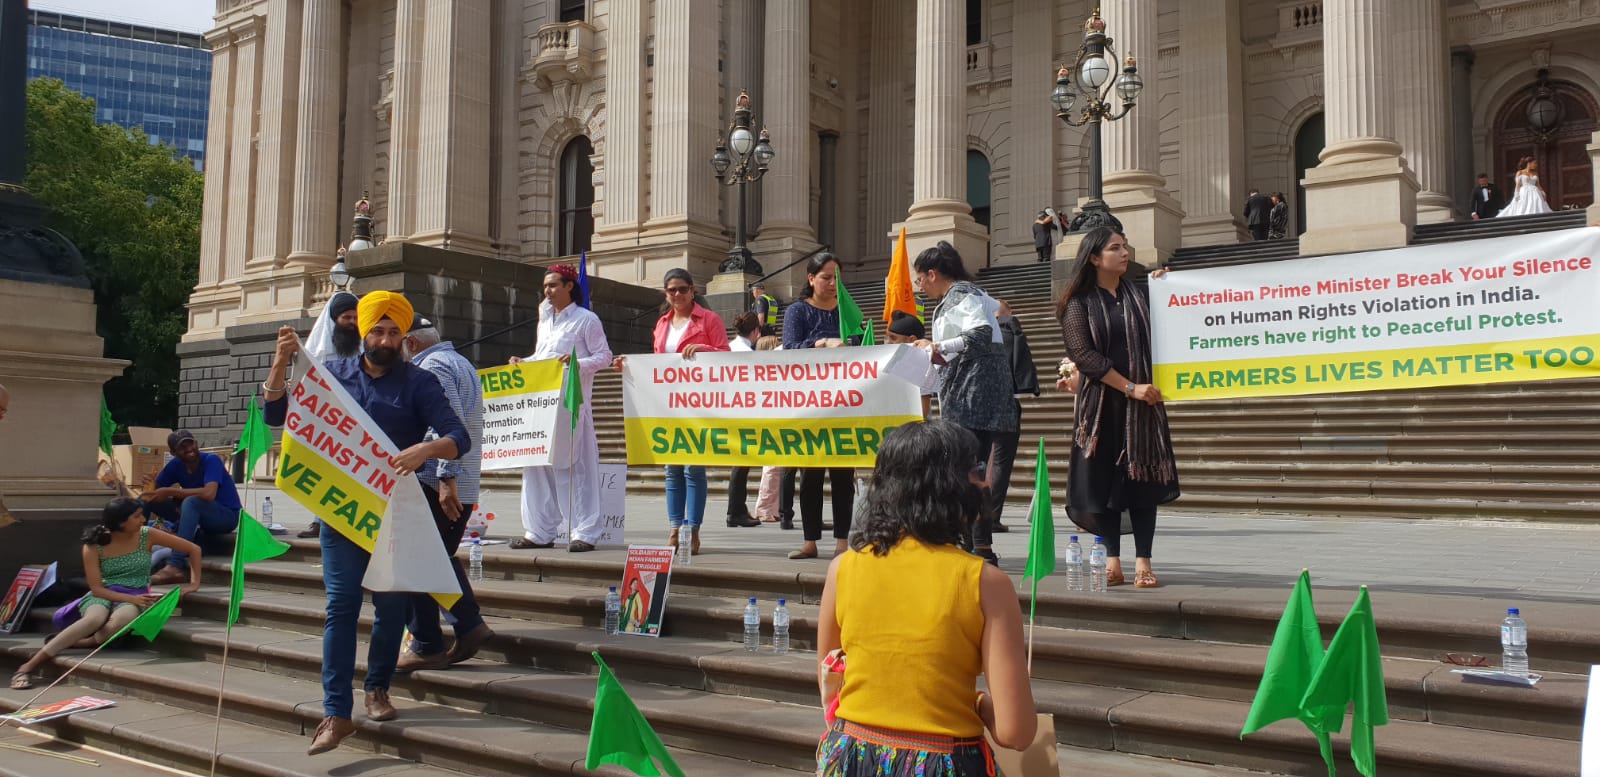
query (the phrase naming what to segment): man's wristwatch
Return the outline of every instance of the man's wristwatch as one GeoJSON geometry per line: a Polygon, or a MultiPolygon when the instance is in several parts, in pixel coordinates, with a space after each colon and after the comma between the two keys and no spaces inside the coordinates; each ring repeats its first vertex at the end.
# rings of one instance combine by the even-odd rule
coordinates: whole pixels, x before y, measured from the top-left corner
{"type": "Polygon", "coordinates": [[[1132,382],[1127,382],[1125,389],[1125,394],[1131,396],[1134,392],[1136,385],[1132,382]]]}

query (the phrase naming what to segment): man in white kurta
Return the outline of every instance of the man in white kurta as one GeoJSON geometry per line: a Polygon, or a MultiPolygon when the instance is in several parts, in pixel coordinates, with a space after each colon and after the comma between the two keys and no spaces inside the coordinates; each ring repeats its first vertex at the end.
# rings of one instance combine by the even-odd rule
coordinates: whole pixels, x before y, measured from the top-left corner
{"type": "Polygon", "coordinates": [[[557,358],[568,360],[575,349],[584,395],[575,431],[565,406],[559,409],[551,446],[551,466],[524,468],[521,507],[524,536],[512,541],[511,548],[551,548],[561,532],[563,518],[570,518],[571,534],[568,550],[575,553],[593,550],[602,533],[598,480],[599,454],[592,413],[592,390],[595,373],[611,365],[613,357],[600,318],[577,302],[576,272],[566,265],[557,265],[545,276],[545,301],[541,303],[535,352],[525,359],[529,361],[557,358]]]}

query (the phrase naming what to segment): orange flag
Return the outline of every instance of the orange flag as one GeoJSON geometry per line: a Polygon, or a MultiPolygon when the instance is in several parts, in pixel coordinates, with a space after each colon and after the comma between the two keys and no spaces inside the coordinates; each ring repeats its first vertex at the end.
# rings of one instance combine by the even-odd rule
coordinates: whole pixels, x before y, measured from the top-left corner
{"type": "Polygon", "coordinates": [[[910,263],[906,246],[906,234],[902,227],[894,249],[886,284],[884,317],[885,321],[892,321],[894,311],[899,310],[912,315],[920,315],[912,287],[910,263]]]}

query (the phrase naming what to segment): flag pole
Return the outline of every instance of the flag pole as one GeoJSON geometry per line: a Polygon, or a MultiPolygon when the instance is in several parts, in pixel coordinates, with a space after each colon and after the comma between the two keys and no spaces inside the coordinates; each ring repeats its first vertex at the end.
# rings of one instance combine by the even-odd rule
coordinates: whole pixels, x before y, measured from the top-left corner
{"type": "MultiPolygon", "coordinates": [[[[27,701],[18,707],[15,711],[21,711],[30,707],[47,693],[63,681],[84,663],[91,659],[109,644],[121,636],[126,629],[123,629],[111,638],[100,644],[61,675],[27,701]]],[[[0,729],[12,720],[11,718],[0,718],[0,729]]]]}
{"type": "Polygon", "coordinates": [[[213,751],[210,763],[210,777],[215,777],[217,764],[219,759],[220,728],[223,700],[225,692],[226,671],[231,640],[231,625],[226,627],[220,673],[218,698],[215,716],[213,743],[213,751]]]}

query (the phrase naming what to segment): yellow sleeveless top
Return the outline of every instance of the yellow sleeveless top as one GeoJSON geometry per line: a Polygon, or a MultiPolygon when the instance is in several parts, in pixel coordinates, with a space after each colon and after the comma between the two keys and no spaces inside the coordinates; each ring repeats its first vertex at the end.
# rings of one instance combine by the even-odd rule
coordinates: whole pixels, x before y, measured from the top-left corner
{"type": "Polygon", "coordinates": [[[981,641],[985,620],[981,609],[980,584],[983,560],[954,546],[930,546],[906,537],[884,557],[865,551],[846,552],[837,570],[835,613],[847,662],[837,717],[867,726],[955,737],[982,736],[983,724],[975,709],[976,681],[982,670],[981,641]]]}

